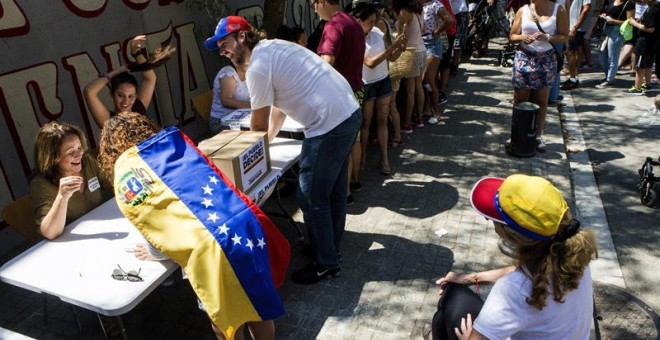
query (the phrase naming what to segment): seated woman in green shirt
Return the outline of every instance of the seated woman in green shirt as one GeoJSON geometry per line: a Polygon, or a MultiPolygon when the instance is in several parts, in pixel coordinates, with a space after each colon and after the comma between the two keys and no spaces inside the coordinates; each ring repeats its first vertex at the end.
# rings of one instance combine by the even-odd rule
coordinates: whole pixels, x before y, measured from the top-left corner
{"type": "Polygon", "coordinates": [[[54,121],[43,125],[37,134],[35,144],[35,163],[37,174],[30,184],[30,194],[36,223],[41,234],[48,239],[53,239],[62,234],[64,226],[90,211],[113,196],[111,185],[102,175],[97,162],[95,158],[85,152],[87,148],[87,143],[84,134],[77,126],[67,123],[54,121]]]}

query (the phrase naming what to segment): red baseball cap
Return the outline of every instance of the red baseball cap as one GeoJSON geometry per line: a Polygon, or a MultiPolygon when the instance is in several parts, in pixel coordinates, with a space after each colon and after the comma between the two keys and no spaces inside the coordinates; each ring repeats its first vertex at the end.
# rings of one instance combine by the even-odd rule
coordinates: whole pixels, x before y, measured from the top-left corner
{"type": "Polygon", "coordinates": [[[221,40],[230,34],[235,32],[251,30],[252,28],[250,24],[243,17],[237,16],[228,16],[221,19],[217,25],[214,36],[210,37],[205,40],[205,47],[209,50],[217,50],[217,41],[221,40]]]}

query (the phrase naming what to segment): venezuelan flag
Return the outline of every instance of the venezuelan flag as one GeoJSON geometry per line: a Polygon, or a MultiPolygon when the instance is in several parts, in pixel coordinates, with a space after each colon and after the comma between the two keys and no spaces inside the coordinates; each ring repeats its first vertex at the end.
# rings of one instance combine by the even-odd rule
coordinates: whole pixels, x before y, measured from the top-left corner
{"type": "Polygon", "coordinates": [[[152,245],[178,263],[185,271],[193,288],[213,322],[221,329],[227,338],[233,339],[237,327],[248,321],[272,320],[284,314],[283,304],[276,290],[283,283],[289,260],[290,248],[286,239],[257,205],[235,187],[213,163],[178,129],[171,126],[155,136],[124,152],[116,162],[114,184],[116,199],[122,212],[140,231],[152,245]]]}

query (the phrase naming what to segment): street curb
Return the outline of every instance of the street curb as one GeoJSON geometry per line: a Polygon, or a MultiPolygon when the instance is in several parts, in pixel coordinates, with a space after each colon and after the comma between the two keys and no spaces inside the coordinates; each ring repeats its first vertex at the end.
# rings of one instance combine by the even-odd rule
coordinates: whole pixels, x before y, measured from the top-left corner
{"type": "Polygon", "coordinates": [[[592,279],[626,289],[626,287],[609,227],[589,156],[586,143],[583,136],[579,118],[571,94],[567,93],[563,101],[566,105],[560,108],[560,122],[566,150],[575,203],[576,214],[583,226],[595,231],[598,244],[598,259],[591,262],[592,279]]]}

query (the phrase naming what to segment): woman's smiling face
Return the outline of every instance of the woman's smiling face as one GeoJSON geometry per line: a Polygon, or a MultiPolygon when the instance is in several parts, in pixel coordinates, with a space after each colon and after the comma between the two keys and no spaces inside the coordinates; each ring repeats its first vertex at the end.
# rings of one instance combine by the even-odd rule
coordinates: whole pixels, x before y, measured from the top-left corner
{"type": "Polygon", "coordinates": [[[59,173],[61,177],[76,175],[80,175],[82,172],[82,158],[84,154],[83,146],[78,136],[73,134],[65,137],[60,144],[58,152],[59,156],[58,165],[59,173]]]}

